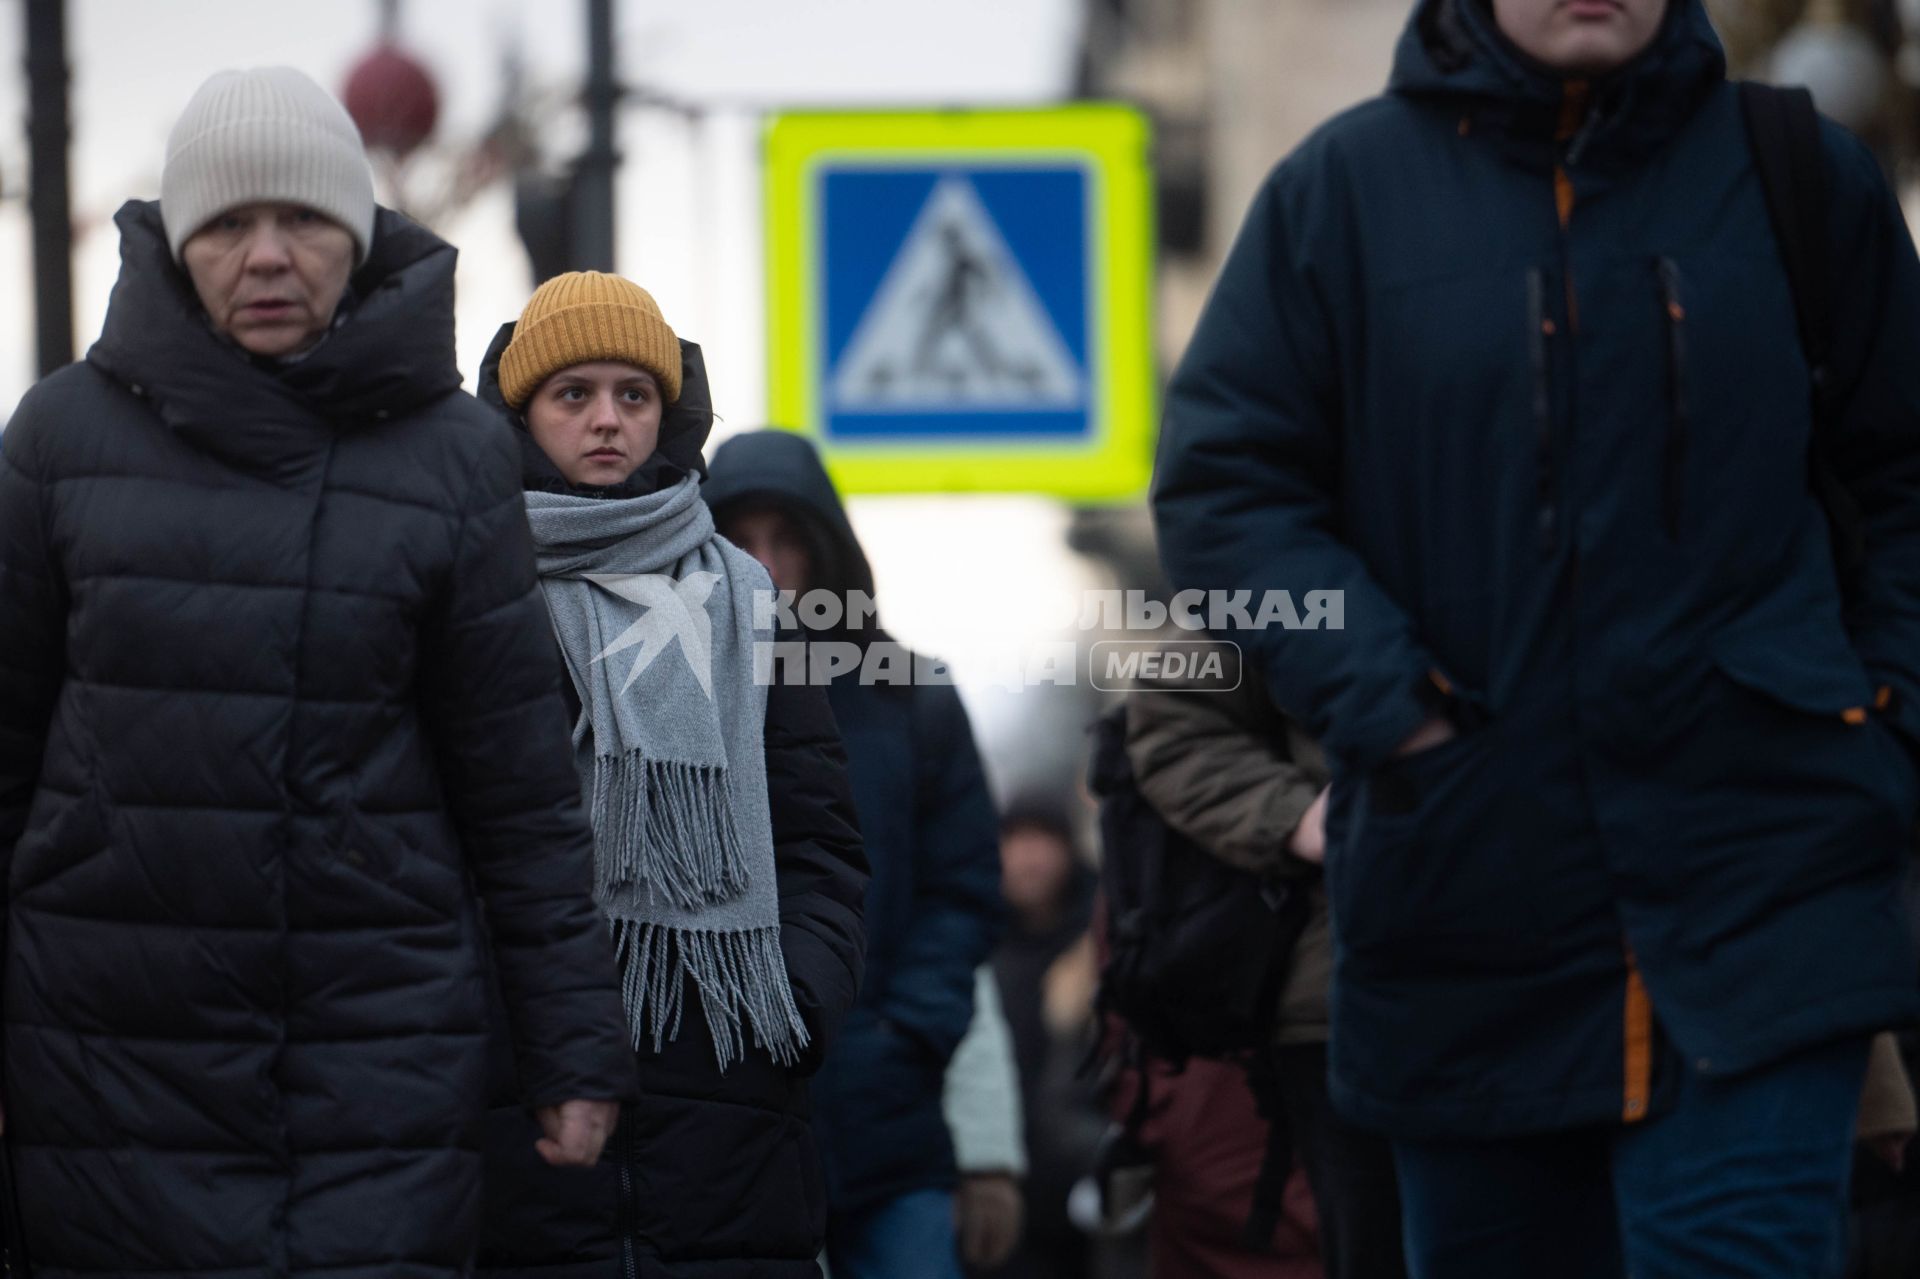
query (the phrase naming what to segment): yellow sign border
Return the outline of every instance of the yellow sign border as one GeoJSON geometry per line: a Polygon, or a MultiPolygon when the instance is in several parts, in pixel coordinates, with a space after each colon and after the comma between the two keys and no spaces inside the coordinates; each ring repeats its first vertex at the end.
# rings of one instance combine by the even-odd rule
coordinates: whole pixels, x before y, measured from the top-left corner
{"type": "Polygon", "coordinates": [[[1140,498],[1150,480],[1156,417],[1152,309],[1154,235],[1149,123],[1140,111],[1124,104],[1095,103],[1053,108],[890,112],[793,112],[772,117],[765,134],[764,190],[770,421],[808,435],[821,445],[836,484],[846,493],[1020,492],[1048,494],[1076,502],[1124,502],[1140,498]],[[848,161],[918,168],[965,164],[1079,166],[1089,173],[1089,372],[1094,401],[1091,437],[1069,445],[996,439],[970,443],[903,446],[839,442],[825,448],[814,376],[822,334],[820,264],[812,251],[819,227],[817,174],[823,163],[848,161]]]}

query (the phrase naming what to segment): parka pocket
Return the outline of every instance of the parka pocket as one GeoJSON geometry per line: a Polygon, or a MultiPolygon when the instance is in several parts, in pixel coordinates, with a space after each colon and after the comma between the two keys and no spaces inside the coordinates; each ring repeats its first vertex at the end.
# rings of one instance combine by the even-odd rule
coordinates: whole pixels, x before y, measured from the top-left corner
{"type": "Polygon", "coordinates": [[[1814,715],[1829,715],[1844,723],[1864,723],[1875,699],[1869,678],[1837,623],[1818,621],[1783,627],[1743,629],[1719,637],[1712,652],[1716,667],[1731,681],[1786,708],[1814,715]]]}
{"type": "Polygon", "coordinates": [[[1728,799],[1728,823],[1756,847],[1794,847],[1781,857],[1818,853],[1818,870],[1806,870],[1805,878],[1840,876],[1852,862],[1869,864],[1897,856],[1912,840],[1916,779],[1911,754],[1879,710],[1883,700],[1835,617],[1737,629],[1717,639],[1713,651],[1718,687],[1706,704],[1712,717],[1696,723],[1684,759],[1673,760],[1678,780],[1701,793],[1724,793],[1728,799]]]}
{"type": "Polygon", "coordinates": [[[1861,788],[1882,796],[1903,827],[1911,822],[1916,778],[1913,761],[1903,741],[1880,714],[1888,695],[1876,687],[1835,619],[1781,626],[1741,629],[1722,636],[1713,647],[1714,664],[1740,701],[1722,704],[1718,739],[1729,747],[1725,765],[1759,771],[1775,795],[1815,774],[1835,773],[1857,792],[1861,788]]]}
{"type": "Polygon", "coordinates": [[[1366,782],[1367,808],[1372,815],[1390,817],[1415,814],[1454,765],[1477,746],[1481,730],[1456,730],[1453,736],[1437,744],[1408,755],[1389,757],[1369,772],[1366,782]]]}
{"type": "Polygon", "coordinates": [[[1433,686],[1445,699],[1445,716],[1455,733],[1442,742],[1407,755],[1393,755],[1378,763],[1368,775],[1366,789],[1369,809],[1384,815],[1411,813],[1418,808],[1426,792],[1486,729],[1489,717],[1485,696],[1450,679],[1436,667],[1427,676],[1433,686]]]}
{"type": "Polygon", "coordinates": [[[1523,960],[1533,944],[1525,935],[1531,920],[1534,867],[1526,849],[1537,823],[1528,814],[1511,812],[1502,725],[1494,724],[1461,734],[1429,750],[1387,761],[1361,779],[1344,807],[1338,847],[1329,852],[1326,869],[1328,891],[1344,953],[1360,970],[1376,974],[1409,971],[1436,963],[1457,968],[1498,968],[1523,960]]]}

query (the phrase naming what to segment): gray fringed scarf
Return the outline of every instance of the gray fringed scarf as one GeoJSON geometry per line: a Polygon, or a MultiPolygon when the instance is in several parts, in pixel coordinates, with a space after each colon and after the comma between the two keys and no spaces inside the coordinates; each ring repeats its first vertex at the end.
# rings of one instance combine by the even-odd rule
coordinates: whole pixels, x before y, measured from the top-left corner
{"type": "Polygon", "coordinates": [[[723,1071],[745,1053],[744,1033],[782,1065],[795,1062],[808,1037],[792,997],[783,958],[763,738],[768,690],[754,676],[754,641],[774,638],[755,629],[755,591],[772,589],[764,568],[718,537],[694,476],[658,492],[620,501],[528,491],[525,497],[544,592],[568,669],[584,707],[573,741],[596,837],[596,901],[611,923],[623,972],[625,1004],[636,1050],[650,1036],[655,1050],[678,1035],[686,977],[693,978],[723,1071]]]}

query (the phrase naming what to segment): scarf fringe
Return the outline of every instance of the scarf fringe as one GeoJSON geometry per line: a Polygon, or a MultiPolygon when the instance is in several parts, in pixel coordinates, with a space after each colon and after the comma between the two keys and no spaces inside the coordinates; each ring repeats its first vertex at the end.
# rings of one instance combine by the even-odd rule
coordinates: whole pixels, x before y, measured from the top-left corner
{"type": "Polygon", "coordinates": [[[810,1038],[793,999],[777,926],[728,932],[676,928],[636,919],[611,920],[622,977],[622,991],[634,1049],[641,1050],[649,1038],[656,1053],[678,1035],[683,1016],[686,977],[693,978],[722,1072],[746,1055],[745,1031],[750,1029],[753,1043],[782,1067],[794,1067],[810,1038]]]}
{"type": "Polygon", "coordinates": [[[622,888],[637,887],[648,897],[687,911],[736,900],[747,891],[749,880],[745,851],[734,824],[727,769],[717,765],[697,765],[647,758],[637,751],[597,756],[592,821],[596,843],[596,894],[603,902],[622,888]]]}

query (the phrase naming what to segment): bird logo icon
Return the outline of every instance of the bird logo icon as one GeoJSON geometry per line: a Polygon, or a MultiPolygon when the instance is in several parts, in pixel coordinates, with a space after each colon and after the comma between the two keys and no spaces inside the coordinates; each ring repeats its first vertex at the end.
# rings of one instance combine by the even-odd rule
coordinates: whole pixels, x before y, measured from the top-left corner
{"type": "Polygon", "coordinates": [[[592,659],[597,663],[629,648],[640,648],[619,692],[625,693],[648,667],[678,639],[683,657],[709,699],[713,697],[712,678],[711,623],[705,605],[721,575],[707,571],[696,571],[679,580],[665,574],[586,574],[585,579],[601,589],[643,607],[646,612],[592,659]]]}

